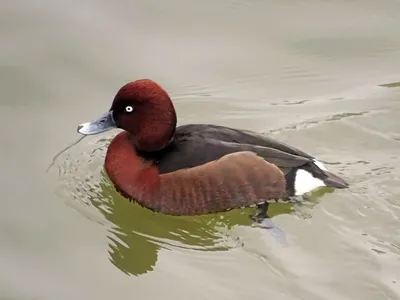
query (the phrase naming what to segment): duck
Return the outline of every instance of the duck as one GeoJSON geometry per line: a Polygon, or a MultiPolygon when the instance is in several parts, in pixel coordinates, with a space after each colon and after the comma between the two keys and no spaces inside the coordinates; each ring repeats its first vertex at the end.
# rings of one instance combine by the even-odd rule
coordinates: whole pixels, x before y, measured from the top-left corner
{"type": "Polygon", "coordinates": [[[251,218],[256,221],[261,221],[267,218],[268,204],[280,201],[288,201],[294,197],[302,196],[323,187],[338,189],[349,188],[349,183],[328,170],[325,165],[310,154],[276,139],[254,131],[209,124],[186,124],[177,126],[177,115],[172,101],[168,93],[161,85],[150,79],[139,79],[127,83],[118,90],[108,111],[96,119],[78,125],[77,132],[82,135],[95,135],[114,129],[122,129],[113,138],[107,148],[104,163],[104,167],[107,175],[118,192],[130,201],[134,201],[146,208],[158,213],[179,216],[188,216],[209,214],[247,207],[257,207],[251,218]]]}

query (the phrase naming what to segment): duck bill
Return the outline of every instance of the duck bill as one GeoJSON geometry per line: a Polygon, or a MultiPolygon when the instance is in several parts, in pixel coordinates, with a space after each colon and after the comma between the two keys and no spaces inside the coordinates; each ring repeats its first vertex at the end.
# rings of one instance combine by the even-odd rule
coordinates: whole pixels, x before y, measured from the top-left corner
{"type": "Polygon", "coordinates": [[[77,129],[77,132],[83,135],[93,135],[101,133],[112,129],[117,127],[114,120],[112,111],[109,111],[101,116],[96,120],[89,122],[84,123],[79,125],[77,129]]]}

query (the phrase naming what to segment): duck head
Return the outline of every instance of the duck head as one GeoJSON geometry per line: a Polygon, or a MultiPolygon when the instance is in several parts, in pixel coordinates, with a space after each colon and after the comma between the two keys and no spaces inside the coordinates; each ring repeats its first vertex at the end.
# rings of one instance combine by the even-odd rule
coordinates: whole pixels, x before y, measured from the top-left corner
{"type": "Polygon", "coordinates": [[[109,111],[101,116],[96,120],[79,125],[77,129],[78,133],[85,135],[92,135],[104,132],[114,128],[119,128],[129,132],[134,145],[137,150],[149,152],[159,150],[165,147],[169,142],[175,131],[177,120],[175,110],[168,94],[163,88],[153,81],[146,79],[141,79],[127,84],[120,88],[115,97],[109,111]]]}

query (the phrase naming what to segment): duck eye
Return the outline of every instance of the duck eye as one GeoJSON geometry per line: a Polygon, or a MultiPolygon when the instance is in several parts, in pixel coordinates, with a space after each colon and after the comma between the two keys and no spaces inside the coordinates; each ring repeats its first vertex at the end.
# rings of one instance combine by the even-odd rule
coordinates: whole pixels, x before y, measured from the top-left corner
{"type": "Polygon", "coordinates": [[[131,106],[126,106],[125,109],[125,111],[129,113],[133,111],[133,107],[131,106]]]}

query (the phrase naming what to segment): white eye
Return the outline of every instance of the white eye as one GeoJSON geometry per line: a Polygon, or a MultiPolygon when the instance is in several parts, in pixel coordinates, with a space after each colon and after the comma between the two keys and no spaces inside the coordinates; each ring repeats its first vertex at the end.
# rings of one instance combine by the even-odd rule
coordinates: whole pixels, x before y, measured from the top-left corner
{"type": "Polygon", "coordinates": [[[129,112],[128,113],[133,111],[133,107],[131,106],[126,106],[125,110],[127,111],[125,112],[129,112]]]}

